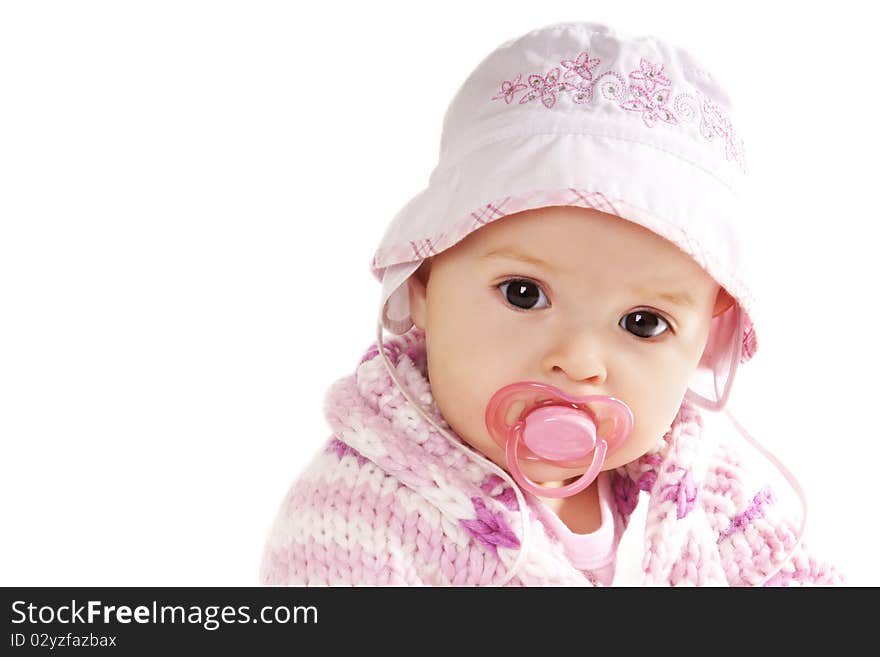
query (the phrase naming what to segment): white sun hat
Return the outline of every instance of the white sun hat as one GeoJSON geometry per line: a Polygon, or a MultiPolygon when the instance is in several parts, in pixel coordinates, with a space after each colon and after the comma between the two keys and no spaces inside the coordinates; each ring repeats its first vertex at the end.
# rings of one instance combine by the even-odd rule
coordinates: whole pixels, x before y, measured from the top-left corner
{"type": "Polygon", "coordinates": [[[378,330],[401,334],[412,328],[406,282],[425,259],[448,249],[475,230],[508,214],[548,206],[578,206],[599,210],[639,224],[677,245],[728,291],[736,303],[713,319],[706,349],[686,394],[701,406],[719,411],[726,402],[738,363],[749,360],[758,346],[752,323],[754,308],[742,245],[743,211],[742,194],[746,171],[743,143],[734,126],[730,99],[720,85],[688,52],[652,36],[629,36],[596,22],[566,22],[543,27],[501,44],[482,61],[459,88],[444,117],[439,159],[426,187],[400,210],[388,227],[371,261],[371,271],[382,284],[378,330]]]}

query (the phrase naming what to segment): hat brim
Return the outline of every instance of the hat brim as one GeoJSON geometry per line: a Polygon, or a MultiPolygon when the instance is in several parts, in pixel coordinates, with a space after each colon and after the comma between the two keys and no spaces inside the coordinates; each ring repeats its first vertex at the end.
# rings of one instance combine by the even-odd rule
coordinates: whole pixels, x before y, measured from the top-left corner
{"type": "MultiPolygon", "coordinates": [[[[737,233],[730,229],[739,219],[740,200],[728,183],[697,163],[652,145],[636,142],[627,137],[578,133],[553,133],[525,136],[512,136],[484,145],[461,158],[455,166],[434,170],[428,187],[411,200],[392,221],[371,264],[371,271],[382,283],[380,319],[387,330],[400,335],[411,327],[406,281],[426,258],[439,254],[483,226],[513,213],[550,206],[575,206],[595,209],[636,223],[667,239],[689,255],[734,298],[741,344],[737,345],[738,362],[747,362],[758,348],[752,320],[753,304],[737,233]]],[[[712,324],[730,331],[728,313],[722,319],[712,324]]]]}

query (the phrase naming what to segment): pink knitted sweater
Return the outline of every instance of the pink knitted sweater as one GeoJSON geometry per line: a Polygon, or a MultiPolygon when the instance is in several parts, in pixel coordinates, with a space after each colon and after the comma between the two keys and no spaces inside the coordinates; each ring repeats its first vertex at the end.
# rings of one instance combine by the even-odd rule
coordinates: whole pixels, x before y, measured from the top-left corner
{"type": "MultiPolygon", "coordinates": [[[[390,377],[375,344],[366,352],[354,374],[334,382],[325,397],[325,414],[333,434],[286,494],[266,544],[260,571],[261,583],[304,585],[491,585],[501,582],[525,546],[525,553],[508,584],[524,586],[590,585],[597,581],[568,562],[564,547],[531,507],[541,503],[527,494],[528,518],[525,528],[517,501],[509,485],[456,449],[408,403],[390,377]]],[[[712,453],[704,453],[703,422],[697,408],[685,401],[666,436],[645,456],[612,472],[613,506],[626,524],[643,490],[648,492],[642,568],[644,585],[750,585],[761,582],[787,555],[797,539],[795,528],[784,516],[771,489],[750,483],[739,458],[729,446],[713,444],[712,453]]],[[[413,397],[429,409],[434,421],[457,438],[434,404],[426,374],[424,333],[415,328],[384,343],[385,351],[413,397]]],[[[834,568],[810,557],[802,541],[792,558],[766,583],[770,585],[837,584],[844,580],[834,568]]]]}

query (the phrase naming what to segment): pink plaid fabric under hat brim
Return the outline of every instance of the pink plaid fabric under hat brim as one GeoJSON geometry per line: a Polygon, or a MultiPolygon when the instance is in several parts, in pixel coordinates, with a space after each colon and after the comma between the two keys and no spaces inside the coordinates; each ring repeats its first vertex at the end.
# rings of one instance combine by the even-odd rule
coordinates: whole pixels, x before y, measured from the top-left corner
{"type": "Polygon", "coordinates": [[[553,205],[569,205],[596,209],[642,225],[679,246],[732,295],[737,304],[714,320],[700,369],[711,374],[712,384],[697,394],[718,399],[737,363],[749,360],[758,348],[753,324],[754,304],[741,242],[743,225],[742,198],[746,169],[743,143],[733,126],[730,97],[689,53],[652,36],[629,36],[597,22],[575,22],[549,25],[501,44],[476,67],[453,98],[444,118],[439,161],[427,184],[392,220],[371,261],[371,272],[381,281],[380,320],[384,328],[399,335],[411,328],[406,281],[425,259],[446,250],[482,226],[516,212],[553,205]]]}

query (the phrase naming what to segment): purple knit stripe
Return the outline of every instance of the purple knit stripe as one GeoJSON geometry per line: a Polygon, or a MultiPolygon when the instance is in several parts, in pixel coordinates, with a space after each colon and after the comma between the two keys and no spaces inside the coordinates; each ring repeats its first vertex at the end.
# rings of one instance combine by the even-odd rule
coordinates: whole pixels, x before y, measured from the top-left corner
{"type": "Polygon", "coordinates": [[[776,500],[769,487],[765,487],[755,495],[747,509],[734,517],[730,524],[719,536],[718,542],[726,538],[734,533],[744,531],[751,523],[751,522],[764,516],[764,509],[765,505],[772,503],[776,500]]]}
{"type": "Polygon", "coordinates": [[[648,471],[641,476],[636,483],[639,489],[643,491],[650,492],[653,488],[656,481],[657,475],[655,471],[648,471]]]}
{"type": "Polygon", "coordinates": [[[327,446],[326,451],[336,453],[340,460],[347,455],[354,455],[360,467],[370,460],[364,457],[357,451],[334,436],[332,437],[327,446]]]}
{"type": "Polygon", "coordinates": [[[677,519],[682,519],[688,515],[695,507],[698,490],[690,470],[685,470],[685,474],[677,482],[668,484],[663,487],[661,494],[665,492],[665,496],[661,498],[665,501],[672,501],[676,502],[677,508],[677,519]]]}
{"type": "Polygon", "coordinates": [[[639,489],[643,491],[650,492],[653,488],[657,478],[657,474],[656,470],[660,466],[662,459],[658,454],[650,454],[642,456],[638,463],[649,467],[641,475],[636,482],[639,489]]]}
{"type": "Polygon", "coordinates": [[[508,510],[515,511],[519,509],[519,505],[513,488],[507,485],[502,478],[495,474],[491,474],[480,487],[485,494],[501,502],[508,510]]]}
{"type": "Polygon", "coordinates": [[[628,518],[637,506],[639,497],[639,485],[630,478],[617,472],[614,472],[611,480],[611,488],[616,507],[623,516],[628,518]]]}
{"type": "Polygon", "coordinates": [[[362,357],[359,362],[358,365],[362,364],[378,355],[378,348],[374,343],[367,351],[362,357]]]}
{"type": "MultiPolygon", "coordinates": [[[[383,346],[390,361],[396,365],[399,362],[401,354],[405,354],[415,363],[425,354],[425,344],[418,339],[423,333],[420,329],[414,328],[409,335],[409,339],[402,337],[387,342],[383,341],[383,346]]],[[[373,342],[359,361],[359,365],[370,360],[378,356],[378,342],[373,342]]]]}
{"type": "MultiPolygon", "coordinates": [[[[396,364],[398,362],[401,349],[401,346],[396,342],[383,342],[383,346],[386,354],[391,362],[396,364]]],[[[378,355],[378,346],[374,342],[360,360],[359,365],[374,358],[378,355]]]]}
{"type": "Polygon", "coordinates": [[[520,542],[505,520],[501,513],[490,511],[480,497],[471,498],[476,514],[476,519],[460,519],[460,524],[476,539],[488,547],[493,553],[497,553],[497,546],[516,548],[520,547],[520,542]]]}

